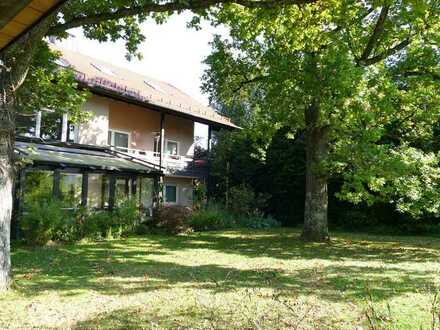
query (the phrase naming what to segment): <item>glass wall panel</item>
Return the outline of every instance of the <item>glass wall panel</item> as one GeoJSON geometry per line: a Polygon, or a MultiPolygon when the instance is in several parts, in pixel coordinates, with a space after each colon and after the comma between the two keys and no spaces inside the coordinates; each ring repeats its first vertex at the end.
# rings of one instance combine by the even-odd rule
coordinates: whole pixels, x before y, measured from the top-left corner
{"type": "Polygon", "coordinates": [[[63,202],[66,207],[71,207],[73,208],[79,206],[81,203],[82,179],[82,174],[74,173],[60,173],[60,187],[61,197],[63,202]]]}
{"type": "Polygon", "coordinates": [[[108,207],[109,197],[109,181],[107,176],[102,174],[89,174],[88,183],[88,193],[87,206],[94,208],[104,208],[108,207]]]}
{"type": "Polygon", "coordinates": [[[138,180],[138,188],[140,201],[140,205],[144,208],[151,208],[153,205],[153,179],[151,178],[143,178],[139,177],[138,180]]]}
{"type": "Polygon", "coordinates": [[[23,201],[24,205],[34,202],[38,202],[43,200],[47,200],[52,198],[53,186],[53,171],[32,171],[25,174],[23,193],[23,201]]]}
{"type": "Polygon", "coordinates": [[[131,193],[131,189],[130,178],[126,177],[121,177],[116,179],[115,204],[117,206],[118,206],[125,200],[129,197],[131,193]]]}

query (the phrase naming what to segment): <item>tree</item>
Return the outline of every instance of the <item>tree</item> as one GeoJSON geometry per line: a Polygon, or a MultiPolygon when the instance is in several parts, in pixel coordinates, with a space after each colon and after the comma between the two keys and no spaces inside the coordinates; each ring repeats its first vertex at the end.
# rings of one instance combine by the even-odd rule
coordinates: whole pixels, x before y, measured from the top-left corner
{"type": "Polygon", "coordinates": [[[213,23],[227,25],[231,32],[230,38],[216,37],[212,44],[213,51],[206,61],[209,67],[205,75],[204,89],[211,94],[211,99],[227,106],[245,102],[265,114],[268,125],[289,126],[298,132],[305,131],[306,167],[306,188],[303,235],[304,240],[323,241],[329,238],[327,220],[328,200],[327,183],[330,175],[338,173],[344,176],[345,183],[338,197],[355,202],[366,201],[370,203],[379,198],[391,200],[399,207],[416,212],[437,211],[436,195],[440,185],[437,174],[438,159],[432,154],[426,154],[410,145],[418,134],[431,135],[431,127],[440,110],[438,97],[434,91],[438,89],[440,24],[436,18],[440,13],[439,2],[434,0],[414,1],[338,1],[334,0],[300,7],[274,8],[270,10],[252,9],[230,6],[212,16],[213,23]],[[401,145],[391,145],[383,141],[392,123],[410,128],[412,132],[405,132],[401,145]],[[418,184],[413,196],[408,196],[408,187],[413,186],[415,180],[418,184]],[[423,185],[431,181],[429,193],[423,192],[423,185]],[[424,173],[416,172],[424,167],[424,173]]]}
{"type": "Polygon", "coordinates": [[[143,0],[134,2],[126,0],[119,1],[101,0],[71,0],[65,2],[58,10],[41,21],[30,30],[24,34],[10,47],[0,53],[0,187],[0,292],[8,288],[10,280],[10,224],[12,209],[12,190],[14,178],[13,159],[13,151],[15,124],[16,100],[16,93],[26,78],[32,59],[45,36],[54,36],[60,38],[67,37],[66,30],[76,27],[82,27],[86,37],[100,41],[114,41],[120,39],[125,40],[127,52],[127,58],[140,55],[137,50],[138,45],[144,40],[139,25],[147,19],[153,19],[159,23],[164,22],[168,16],[175,12],[190,10],[195,14],[195,22],[198,16],[207,16],[209,12],[218,10],[221,6],[227,7],[233,4],[251,8],[263,8],[267,9],[307,3],[314,0],[285,0],[281,1],[269,0],[175,0],[166,1],[156,0],[143,0]]]}

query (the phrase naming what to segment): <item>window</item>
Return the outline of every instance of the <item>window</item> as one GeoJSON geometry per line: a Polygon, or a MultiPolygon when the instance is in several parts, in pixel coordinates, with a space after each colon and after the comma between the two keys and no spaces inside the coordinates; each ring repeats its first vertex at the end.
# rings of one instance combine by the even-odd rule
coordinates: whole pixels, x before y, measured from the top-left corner
{"type": "Polygon", "coordinates": [[[169,184],[165,185],[165,203],[176,204],[177,202],[177,187],[176,185],[172,185],[169,184]]]}
{"type": "Polygon", "coordinates": [[[166,154],[173,155],[177,156],[178,154],[178,142],[169,140],[167,140],[166,145],[166,154]]]}
{"type": "Polygon", "coordinates": [[[80,205],[81,201],[82,179],[82,174],[68,173],[61,173],[60,180],[60,190],[63,201],[67,207],[74,208],[80,205]]]}
{"type": "Polygon", "coordinates": [[[109,176],[102,174],[89,174],[88,181],[88,187],[87,206],[94,208],[104,208],[108,207],[109,203],[109,176]]]}
{"type": "Polygon", "coordinates": [[[128,152],[129,143],[130,137],[129,133],[111,130],[109,130],[108,133],[108,144],[112,146],[116,147],[117,150],[125,152],[128,152]]]}
{"type": "Polygon", "coordinates": [[[25,174],[25,183],[23,189],[24,196],[23,197],[23,204],[25,208],[31,203],[36,202],[40,203],[44,200],[52,199],[53,193],[53,171],[30,171],[25,174]]]}
{"type": "Polygon", "coordinates": [[[137,193],[139,193],[140,203],[144,208],[151,208],[153,205],[153,194],[154,186],[153,179],[149,178],[139,178],[138,183],[139,181],[138,186],[137,193]]]}

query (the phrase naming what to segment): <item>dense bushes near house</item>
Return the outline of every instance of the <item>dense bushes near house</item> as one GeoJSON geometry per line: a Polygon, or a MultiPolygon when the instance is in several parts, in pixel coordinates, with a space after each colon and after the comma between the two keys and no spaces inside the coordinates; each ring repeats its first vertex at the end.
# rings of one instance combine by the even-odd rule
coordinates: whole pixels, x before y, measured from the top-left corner
{"type": "Polygon", "coordinates": [[[65,208],[62,202],[54,199],[44,199],[40,201],[29,202],[24,211],[21,223],[21,228],[25,238],[28,243],[34,245],[44,245],[51,241],[77,241],[86,238],[94,239],[111,238],[117,238],[134,232],[141,221],[141,215],[135,201],[129,200],[122,202],[120,206],[112,212],[104,211],[95,211],[82,208],[73,211],[65,208]]]}
{"type": "Polygon", "coordinates": [[[227,229],[235,229],[242,228],[257,229],[272,228],[281,227],[280,223],[271,217],[267,217],[258,212],[250,214],[235,214],[226,210],[217,204],[213,204],[206,207],[206,208],[198,210],[192,213],[188,220],[189,226],[195,231],[203,231],[227,229]]]}
{"type": "Polygon", "coordinates": [[[188,220],[191,214],[191,209],[187,207],[175,205],[176,206],[163,206],[158,208],[154,211],[154,215],[152,220],[150,224],[152,231],[158,231],[163,232],[167,234],[177,234],[185,232],[191,229],[188,222],[188,220]]]}
{"type": "Polygon", "coordinates": [[[62,204],[58,201],[51,199],[43,199],[40,201],[34,201],[30,202],[28,207],[24,213],[21,222],[21,227],[27,242],[33,245],[44,245],[55,236],[64,218],[64,215],[62,209],[62,204]]]}

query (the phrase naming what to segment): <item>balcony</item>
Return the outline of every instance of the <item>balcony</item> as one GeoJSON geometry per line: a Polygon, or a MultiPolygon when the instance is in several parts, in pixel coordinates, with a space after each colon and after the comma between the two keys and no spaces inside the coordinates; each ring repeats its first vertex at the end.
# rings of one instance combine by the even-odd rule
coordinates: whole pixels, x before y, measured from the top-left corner
{"type": "MultiPolygon", "coordinates": [[[[208,161],[205,159],[196,159],[179,155],[163,154],[163,167],[166,175],[187,176],[201,178],[207,177],[208,173],[208,161]]],[[[160,153],[148,150],[117,147],[111,145],[111,149],[156,165],[160,165],[160,153]]]]}

